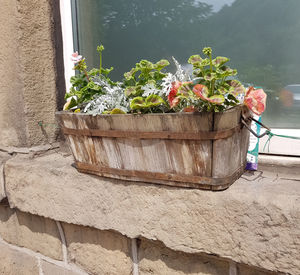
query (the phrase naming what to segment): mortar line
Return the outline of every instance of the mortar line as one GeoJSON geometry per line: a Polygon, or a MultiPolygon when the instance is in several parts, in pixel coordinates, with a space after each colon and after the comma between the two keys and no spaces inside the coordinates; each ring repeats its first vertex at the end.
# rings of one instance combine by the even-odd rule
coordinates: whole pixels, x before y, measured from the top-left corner
{"type": "Polygon", "coordinates": [[[73,264],[66,264],[65,262],[53,259],[44,255],[40,253],[36,252],[24,247],[20,247],[9,243],[2,239],[0,235],[0,244],[1,244],[5,245],[14,250],[28,255],[32,257],[38,258],[52,264],[66,269],[70,271],[72,271],[78,273],[78,275],[89,275],[88,273],[82,270],[77,266],[73,264]]]}
{"type": "Polygon", "coordinates": [[[0,151],[3,152],[10,154],[15,154],[13,153],[20,154],[26,154],[44,152],[54,150],[60,147],[59,142],[55,142],[53,143],[48,143],[44,145],[28,147],[15,147],[11,146],[7,147],[0,146],[0,151]]]}
{"type": "Polygon", "coordinates": [[[133,239],[131,239],[131,248],[133,265],[132,268],[133,268],[132,271],[132,275],[139,275],[138,260],[137,243],[137,239],[135,238],[133,239]]]}
{"type": "Polygon", "coordinates": [[[62,244],[63,261],[67,264],[68,264],[68,258],[66,242],[65,235],[62,227],[60,222],[58,221],[56,221],[56,222],[59,232],[62,244]]]}
{"type": "Polygon", "coordinates": [[[6,185],[6,176],[5,172],[6,164],[9,160],[13,159],[16,156],[12,156],[10,157],[3,162],[0,167],[0,176],[2,179],[2,180],[0,179],[0,185],[1,183],[0,189],[1,187],[4,193],[4,197],[7,198],[6,185]]]}
{"type": "Polygon", "coordinates": [[[5,168],[6,160],[0,167],[0,187],[3,191],[4,198],[7,197],[6,191],[5,176],[5,171],[4,166],[5,168]]]}
{"type": "Polygon", "coordinates": [[[38,266],[39,270],[39,275],[44,275],[43,268],[42,270],[41,258],[39,257],[37,257],[38,266]]]}

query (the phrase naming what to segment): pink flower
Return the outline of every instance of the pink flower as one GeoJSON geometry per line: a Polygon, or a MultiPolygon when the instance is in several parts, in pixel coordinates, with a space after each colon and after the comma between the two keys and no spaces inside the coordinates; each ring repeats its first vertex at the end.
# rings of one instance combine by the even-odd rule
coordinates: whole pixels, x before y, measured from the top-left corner
{"type": "Polygon", "coordinates": [[[253,87],[249,87],[247,91],[245,96],[244,103],[252,112],[258,115],[260,115],[264,112],[266,105],[266,100],[267,96],[263,89],[259,89],[255,90],[253,87]]]}
{"type": "Polygon", "coordinates": [[[77,50],[76,52],[75,52],[71,55],[71,59],[74,63],[75,64],[76,64],[82,60],[82,56],[78,54],[77,50]]]}

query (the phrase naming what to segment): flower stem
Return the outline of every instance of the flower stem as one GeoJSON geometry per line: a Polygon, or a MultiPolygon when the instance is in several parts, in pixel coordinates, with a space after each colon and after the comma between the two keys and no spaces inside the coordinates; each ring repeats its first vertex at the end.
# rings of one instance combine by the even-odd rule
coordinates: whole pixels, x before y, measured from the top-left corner
{"type": "MultiPolygon", "coordinates": [[[[212,75],[213,70],[212,59],[212,54],[211,52],[209,56],[210,64],[210,72],[212,75]]],[[[210,96],[214,95],[214,80],[211,81],[210,92],[210,96]]]]}
{"type": "Polygon", "coordinates": [[[100,58],[100,62],[99,75],[101,75],[102,69],[102,52],[101,50],[99,54],[100,58]]]}
{"type": "Polygon", "coordinates": [[[89,83],[90,81],[90,80],[86,70],[84,70],[84,73],[88,81],[89,83]]]}

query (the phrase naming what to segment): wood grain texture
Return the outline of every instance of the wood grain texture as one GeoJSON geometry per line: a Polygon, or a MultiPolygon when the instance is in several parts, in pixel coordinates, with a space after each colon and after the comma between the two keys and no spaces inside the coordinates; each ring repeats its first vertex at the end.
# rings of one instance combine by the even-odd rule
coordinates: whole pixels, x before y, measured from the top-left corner
{"type": "Polygon", "coordinates": [[[228,187],[242,172],[247,149],[245,142],[248,132],[241,128],[240,123],[242,108],[238,107],[222,113],[183,113],[161,114],[131,114],[94,116],[64,112],[57,112],[61,127],[65,129],[65,133],[79,170],[103,176],[131,180],[152,182],[169,185],[218,190],[228,187]]]}

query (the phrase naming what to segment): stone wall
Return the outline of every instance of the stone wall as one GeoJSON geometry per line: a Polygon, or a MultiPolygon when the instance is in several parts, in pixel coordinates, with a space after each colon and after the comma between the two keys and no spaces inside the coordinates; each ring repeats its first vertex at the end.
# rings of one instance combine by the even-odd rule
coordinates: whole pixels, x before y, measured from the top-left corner
{"type": "Polygon", "coordinates": [[[58,6],[60,0],[2,0],[1,4],[0,23],[1,28],[0,35],[0,127],[0,148],[13,147],[27,147],[56,142],[58,132],[52,125],[55,121],[55,112],[62,104],[61,99],[64,94],[64,78],[62,60],[60,21],[58,6]],[[38,125],[38,121],[43,121],[44,128],[38,125]]]}
{"type": "Polygon", "coordinates": [[[22,212],[16,209],[11,209],[7,203],[1,202],[0,207],[0,274],[11,275],[21,274],[26,275],[57,275],[104,274],[115,275],[138,274],[151,275],[155,274],[168,275],[186,274],[193,275],[217,275],[232,274],[259,275],[276,274],[266,271],[258,270],[253,267],[237,264],[219,257],[203,254],[194,254],[175,251],[168,248],[160,242],[148,240],[144,238],[131,239],[117,232],[107,230],[103,230],[56,221],[43,217],[22,212]],[[236,273],[229,273],[233,266],[236,273]]]}

